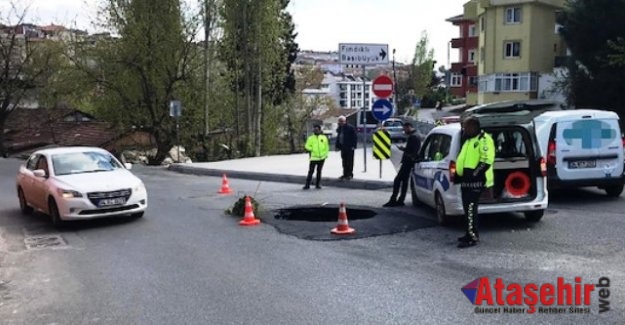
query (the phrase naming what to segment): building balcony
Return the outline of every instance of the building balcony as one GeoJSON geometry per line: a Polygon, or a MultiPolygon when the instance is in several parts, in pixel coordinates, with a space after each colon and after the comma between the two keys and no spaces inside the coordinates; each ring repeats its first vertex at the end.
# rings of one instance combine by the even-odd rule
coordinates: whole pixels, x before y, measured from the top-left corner
{"type": "Polygon", "coordinates": [[[450,71],[454,72],[455,73],[460,73],[463,68],[464,68],[465,64],[463,63],[453,63],[452,62],[450,71]]]}
{"type": "Polygon", "coordinates": [[[479,44],[479,38],[477,37],[469,37],[465,39],[465,43],[464,44],[467,49],[477,49],[479,44]]]}
{"type": "Polygon", "coordinates": [[[451,47],[455,49],[462,48],[466,47],[465,46],[465,38],[455,38],[451,40],[451,47]]]}

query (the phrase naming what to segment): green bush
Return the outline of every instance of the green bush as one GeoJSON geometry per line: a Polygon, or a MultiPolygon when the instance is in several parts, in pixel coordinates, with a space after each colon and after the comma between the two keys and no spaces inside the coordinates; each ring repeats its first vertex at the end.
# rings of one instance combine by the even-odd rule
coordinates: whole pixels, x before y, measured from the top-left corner
{"type": "MultiPolygon", "coordinates": [[[[236,217],[244,217],[245,213],[245,195],[237,200],[231,208],[226,211],[229,214],[236,217]]],[[[250,196],[251,201],[253,208],[254,214],[256,218],[259,218],[260,208],[260,204],[254,197],[250,196]]]]}

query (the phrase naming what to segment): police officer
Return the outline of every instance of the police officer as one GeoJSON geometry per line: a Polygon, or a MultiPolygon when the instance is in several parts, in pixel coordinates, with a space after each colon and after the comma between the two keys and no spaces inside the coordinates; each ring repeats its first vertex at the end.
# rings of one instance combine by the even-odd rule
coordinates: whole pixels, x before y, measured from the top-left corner
{"type": "Polygon", "coordinates": [[[494,179],[493,166],[495,155],[494,141],[490,135],[482,130],[478,119],[474,117],[469,117],[463,123],[463,136],[464,142],[457,158],[456,171],[461,187],[462,199],[465,216],[465,226],[466,232],[465,236],[458,238],[459,243],[457,247],[462,248],[474,246],[479,242],[479,237],[478,228],[479,224],[478,211],[478,204],[482,191],[486,188],[491,188],[494,184],[494,179]]]}
{"type": "Polygon", "coordinates": [[[316,182],[315,184],[317,189],[321,189],[321,183],[320,185],[322,171],[325,160],[328,156],[329,152],[329,142],[327,137],[322,133],[320,125],[314,125],[313,130],[314,134],[308,137],[305,146],[306,151],[309,152],[309,157],[310,163],[305,186],[302,188],[305,190],[309,189],[312,179],[312,175],[316,167],[316,182]]]}
{"type": "Polygon", "coordinates": [[[412,124],[406,121],[403,125],[403,132],[407,135],[406,146],[397,146],[398,149],[403,151],[400,168],[394,180],[393,187],[393,191],[389,201],[382,206],[387,207],[403,206],[405,205],[404,201],[407,193],[408,184],[410,181],[410,174],[416,162],[421,143],[412,124]]]}

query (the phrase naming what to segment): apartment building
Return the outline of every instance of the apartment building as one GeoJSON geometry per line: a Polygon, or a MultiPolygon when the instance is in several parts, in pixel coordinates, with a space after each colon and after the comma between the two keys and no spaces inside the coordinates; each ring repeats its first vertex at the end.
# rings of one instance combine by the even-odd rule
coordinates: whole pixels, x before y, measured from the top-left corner
{"type": "Polygon", "coordinates": [[[467,104],[473,104],[477,103],[478,76],[477,71],[478,47],[478,28],[475,20],[467,19],[463,14],[446,19],[454,25],[459,27],[459,37],[451,40],[450,43],[451,48],[459,50],[458,62],[451,63],[450,72],[447,82],[451,94],[457,97],[466,98],[467,104]]]}
{"type": "Polygon", "coordinates": [[[476,22],[478,36],[477,53],[477,68],[478,80],[477,103],[485,103],[497,101],[540,98],[545,96],[545,90],[550,87],[549,83],[553,80],[552,76],[557,59],[566,54],[566,47],[557,32],[556,15],[565,5],[565,0],[472,0],[464,4],[463,19],[476,22]]]}
{"type": "Polygon", "coordinates": [[[364,77],[364,92],[363,89],[363,77],[340,73],[326,72],[320,88],[318,89],[304,89],[303,94],[309,98],[324,96],[332,98],[338,107],[344,109],[361,109],[363,106],[363,99],[367,109],[370,109],[376,97],[371,95],[371,87],[372,81],[364,77]]]}

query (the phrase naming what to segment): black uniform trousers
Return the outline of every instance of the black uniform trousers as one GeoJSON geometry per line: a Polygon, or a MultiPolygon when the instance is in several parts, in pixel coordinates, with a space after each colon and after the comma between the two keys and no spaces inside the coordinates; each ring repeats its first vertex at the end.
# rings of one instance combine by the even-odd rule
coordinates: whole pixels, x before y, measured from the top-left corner
{"type": "Polygon", "coordinates": [[[315,169],[316,167],[316,186],[320,186],[320,182],[322,173],[322,170],[325,160],[318,160],[314,161],[310,161],[309,166],[309,168],[306,181],[306,186],[310,186],[312,178],[315,169]]]}
{"type": "Polygon", "coordinates": [[[479,222],[478,205],[481,194],[484,189],[482,182],[474,182],[470,183],[465,183],[461,184],[461,190],[463,209],[465,214],[464,223],[466,233],[466,237],[475,240],[479,240],[479,234],[478,230],[479,222]]]}

